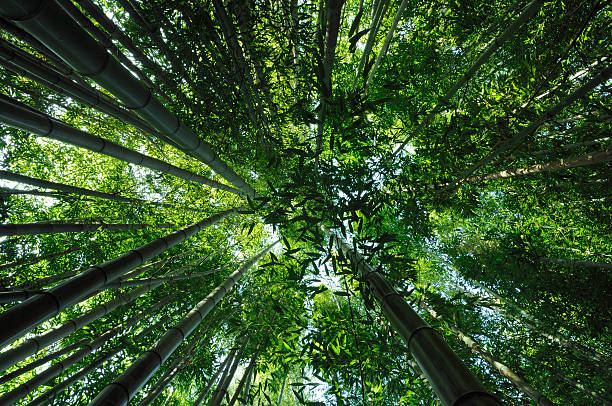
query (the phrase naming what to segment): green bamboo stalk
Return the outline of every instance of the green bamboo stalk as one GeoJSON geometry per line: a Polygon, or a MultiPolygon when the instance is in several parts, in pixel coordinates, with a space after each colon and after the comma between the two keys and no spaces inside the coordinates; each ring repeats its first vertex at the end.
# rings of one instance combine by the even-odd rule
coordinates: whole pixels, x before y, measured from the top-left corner
{"type": "Polygon", "coordinates": [[[227,391],[234,377],[236,371],[241,361],[248,339],[247,339],[245,343],[239,350],[237,354],[232,361],[232,363],[228,365],[227,373],[223,375],[225,375],[224,379],[220,380],[219,384],[213,393],[208,403],[208,406],[219,406],[227,394],[227,391]]]}
{"type": "MultiPolygon", "coordinates": [[[[26,406],[37,406],[43,404],[50,404],[51,400],[56,398],[58,393],[68,387],[73,383],[83,378],[95,369],[118,353],[126,349],[128,344],[127,341],[127,337],[123,337],[121,344],[95,358],[90,364],[84,367],[74,374],[53,387],[48,391],[33,400],[26,406]]],[[[131,340],[135,343],[139,343],[140,339],[159,329],[167,320],[166,318],[162,318],[161,320],[147,328],[140,333],[131,340]]],[[[170,319],[180,311],[177,311],[169,317],[170,319]]]]}
{"type": "Polygon", "coordinates": [[[233,348],[228,355],[216,370],[214,374],[210,378],[206,386],[200,393],[194,402],[193,406],[199,406],[206,397],[210,391],[210,390],[223,370],[224,374],[221,376],[221,380],[225,379],[224,376],[228,368],[229,364],[231,364],[236,350],[237,349],[233,348]]]}
{"type": "Polygon", "coordinates": [[[11,405],[46,383],[88,355],[104,345],[123,331],[127,331],[138,322],[147,316],[157,311],[173,299],[171,295],[142,311],[128,321],[108,330],[95,339],[90,341],[77,351],[68,357],[55,363],[48,368],[39,373],[34,377],[10,391],[0,397],[0,404],[5,405],[11,405]]]}
{"type": "Polygon", "coordinates": [[[86,344],[88,340],[86,339],[79,340],[80,341],[68,346],[62,348],[26,365],[0,377],[0,384],[5,383],[31,370],[47,363],[48,362],[55,360],[67,353],[86,344]]]}
{"type": "Polygon", "coordinates": [[[81,232],[91,232],[99,230],[120,231],[138,230],[150,228],[164,229],[169,228],[176,228],[175,224],[160,224],[156,225],[146,224],[127,224],[105,223],[93,223],[89,224],[81,223],[63,223],[41,222],[39,223],[9,224],[0,224],[0,236],[30,235],[64,233],[81,232]]]}
{"type": "Polygon", "coordinates": [[[142,385],[146,383],[152,375],[174,351],[193,331],[224,296],[235,284],[248,269],[252,266],[278,242],[277,240],[248,260],[215,289],[204,299],[195,306],[177,326],[169,329],[155,345],[148,351],[142,354],[136,362],[116,380],[105,388],[89,405],[126,405],[142,385]]]}
{"type": "Polygon", "coordinates": [[[99,198],[116,201],[131,203],[148,204],[161,207],[179,210],[186,210],[196,212],[201,212],[200,210],[188,207],[181,207],[170,204],[142,199],[126,197],[115,194],[97,191],[79,187],[72,186],[61,183],[53,182],[27,176],[4,170],[0,170],[0,179],[27,184],[33,186],[60,191],[81,196],[86,196],[99,198]]]}
{"type": "Polygon", "coordinates": [[[428,325],[389,284],[382,275],[368,264],[362,256],[328,228],[321,225],[322,231],[330,238],[334,240],[338,249],[349,260],[361,279],[369,285],[375,297],[380,303],[383,313],[405,340],[413,356],[441,401],[445,405],[499,405],[498,401],[490,395],[451,349],[438,332],[428,325]]]}
{"type": "Polygon", "coordinates": [[[50,138],[134,164],[169,174],[188,181],[192,181],[236,194],[241,194],[238,190],[205,177],[129,149],[98,136],[93,135],[70,126],[22,103],[5,95],[0,94],[0,120],[10,126],[45,137],[50,138]]]}
{"type": "Polygon", "coordinates": [[[214,215],[184,229],[155,240],[123,255],[98,266],[95,266],[46,292],[12,307],[0,315],[0,325],[9,327],[0,331],[0,346],[4,346],[13,340],[21,336],[37,325],[57,314],[67,307],[82,300],[86,296],[118,278],[133,269],[190,237],[203,229],[216,223],[228,215],[233,213],[238,209],[234,208],[214,215]]]}
{"type": "Polygon", "coordinates": [[[243,192],[252,196],[256,195],[255,191],[213,152],[210,144],[202,140],[186,127],[152,95],[150,90],[132,75],[64,11],[54,2],[48,3],[43,0],[10,0],[0,3],[0,15],[10,20],[42,42],[80,74],[88,75],[124,103],[129,108],[135,110],[146,121],[159,131],[165,134],[177,143],[183,151],[199,159],[243,192]],[[41,7],[44,1],[45,7],[41,7]]]}

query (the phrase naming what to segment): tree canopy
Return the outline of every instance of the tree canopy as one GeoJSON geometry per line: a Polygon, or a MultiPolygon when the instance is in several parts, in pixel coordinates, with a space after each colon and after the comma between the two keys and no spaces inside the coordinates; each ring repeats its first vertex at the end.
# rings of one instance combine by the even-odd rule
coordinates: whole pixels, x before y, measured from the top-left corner
{"type": "MultiPolygon", "coordinates": [[[[448,362],[453,351],[493,400],[510,405],[612,405],[612,140],[610,41],[612,6],[605,0],[432,0],[229,0],[193,1],[171,0],[18,0],[0,3],[0,329],[7,329],[0,338],[0,404],[107,404],[162,405],[397,405],[450,404],[442,366],[431,353],[448,362]],[[401,324],[416,319],[411,331],[401,324]],[[441,336],[452,351],[441,348],[441,336]]],[[[470,395],[452,398],[459,404],[473,404],[470,395]]]]}

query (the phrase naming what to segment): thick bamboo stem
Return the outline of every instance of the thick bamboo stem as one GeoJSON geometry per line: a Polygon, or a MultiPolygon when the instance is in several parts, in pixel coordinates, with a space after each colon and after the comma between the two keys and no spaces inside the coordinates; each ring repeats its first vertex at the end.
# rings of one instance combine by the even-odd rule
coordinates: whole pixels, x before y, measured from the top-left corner
{"type": "MultiPolygon", "coordinates": [[[[249,378],[250,374],[255,366],[259,354],[261,343],[260,344],[255,352],[252,356],[246,369],[243,374],[242,378],[240,382],[236,388],[234,393],[228,405],[229,406],[233,406],[236,402],[239,396],[246,384],[246,382],[249,378]]],[[[280,401],[282,397],[282,391],[279,397],[279,404],[280,406],[280,401]]],[[[284,389],[284,383],[283,386],[284,389]]]]}
{"type": "Polygon", "coordinates": [[[5,345],[24,334],[37,325],[57,314],[67,307],[80,301],[89,294],[99,289],[149,260],[199,232],[203,229],[216,223],[228,215],[238,210],[234,208],[214,215],[184,229],[155,240],[138,248],[105,263],[94,267],[47,291],[9,309],[0,316],[0,325],[9,326],[0,332],[0,347],[5,345]]]}
{"type": "Polygon", "coordinates": [[[46,383],[53,378],[105,344],[123,331],[129,331],[130,328],[145,317],[157,311],[172,300],[171,296],[167,298],[157,303],[142,311],[137,315],[128,321],[108,330],[93,340],[82,346],[82,348],[64,359],[55,363],[48,368],[37,374],[36,376],[0,397],[0,404],[5,405],[11,405],[35,390],[40,386],[46,383]]]}
{"type": "MultiPolygon", "coordinates": [[[[58,393],[68,387],[73,383],[88,375],[92,371],[121,351],[125,349],[127,345],[127,337],[124,337],[121,344],[94,359],[90,364],[84,367],[74,374],[58,384],[42,395],[36,398],[26,406],[37,406],[43,404],[50,404],[51,398],[55,399],[58,393]]],[[[142,338],[159,329],[167,320],[163,318],[159,322],[155,323],[137,335],[131,340],[135,343],[139,343],[142,338]]]]}
{"type": "Polygon", "coordinates": [[[168,330],[156,344],[149,350],[141,355],[121,376],[108,386],[91,402],[90,406],[126,405],[142,385],[146,383],[151,376],[175,350],[193,331],[216,305],[235,284],[248,269],[252,266],[275,245],[278,241],[265,248],[247,261],[226,279],[224,283],[215,288],[209,295],[195,306],[178,325],[168,330]]]}
{"type": "Polygon", "coordinates": [[[137,165],[169,174],[188,181],[192,181],[240,195],[238,190],[205,177],[129,149],[103,138],[77,129],[4,95],[0,94],[0,118],[5,124],[26,131],[31,132],[39,136],[50,138],[86,149],[137,165]]]}
{"type": "Polygon", "coordinates": [[[414,358],[444,405],[500,405],[497,400],[489,394],[451,349],[438,332],[429,326],[388,283],[382,275],[368,264],[361,255],[325,226],[321,226],[322,231],[335,241],[337,248],[350,262],[358,274],[370,287],[374,295],[380,303],[383,312],[394,327],[402,336],[406,342],[414,358]]]}
{"type": "Polygon", "coordinates": [[[255,191],[214,153],[210,144],[202,140],[186,127],[153,96],[150,90],[137,79],[86,32],[56,3],[42,0],[11,0],[0,3],[0,14],[28,32],[43,43],[79,73],[89,76],[107,90],[125,103],[127,107],[134,110],[156,129],[176,142],[183,151],[199,159],[239,189],[250,195],[256,195],[255,191]]]}
{"type": "Polygon", "coordinates": [[[164,229],[169,228],[176,228],[175,224],[160,224],[156,225],[146,224],[130,224],[94,223],[89,224],[79,223],[75,223],[69,224],[41,222],[39,223],[9,224],[0,224],[0,236],[30,235],[64,233],[81,232],[91,232],[99,230],[119,231],[138,230],[150,228],[164,229]]]}

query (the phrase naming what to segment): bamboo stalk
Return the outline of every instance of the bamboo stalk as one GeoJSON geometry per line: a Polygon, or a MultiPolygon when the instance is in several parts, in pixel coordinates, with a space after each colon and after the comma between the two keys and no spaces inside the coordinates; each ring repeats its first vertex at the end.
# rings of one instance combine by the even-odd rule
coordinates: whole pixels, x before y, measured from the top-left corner
{"type": "Polygon", "coordinates": [[[128,331],[134,325],[148,315],[157,311],[166,304],[171,301],[172,297],[167,297],[144,310],[128,321],[108,330],[95,339],[90,341],[77,351],[68,357],[55,363],[18,387],[6,393],[0,397],[0,404],[5,405],[11,405],[35,390],[40,386],[44,384],[108,342],[123,331],[128,331]]]}
{"type": "Polygon", "coordinates": [[[126,405],[142,385],[146,383],[151,376],[175,350],[193,331],[216,305],[235,284],[248,269],[252,266],[279,241],[275,241],[248,260],[207,296],[194,307],[179,324],[168,330],[156,344],[140,356],[121,376],[108,386],[91,402],[89,406],[100,405],[126,405]]]}
{"type": "Polygon", "coordinates": [[[164,229],[167,228],[176,228],[175,224],[160,224],[156,225],[146,224],[124,224],[102,223],[93,223],[89,224],[79,223],[65,224],[59,223],[42,222],[38,223],[10,224],[0,224],[0,236],[30,235],[64,233],[81,232],[91,232],[99,230],[119,231],[138,230],[150,228],[164,229]]]}
{"type": "Polygon", "coordinates": [[[325,226],[320,226],[323,232],[335,241],[337,247],[350,262],[360,277],[367,282],[387,318],[404,339],[414,358],[444,405],[466,405],[470,404],[487,405],[500,405],[497,400],[489,394],[451,349],[438,332],[428,325],[389,284],[381,274],[369,265],[361,255],[325,226]]]}
{"type": "MultiPolygon", "coordinates": [[[[233,358],[235,354],[236,349],[232,349],[228,355],[216,370],[214,374],[210,378],[206,386],[200,393],[194,402],[192,406],[199,406],[201,402],[205,399],[209,392],[212,387],[216,381],[217,378],[222,371],[226,371],[227,367],[233,358]]],[[[222,375],[222,381],[224,378],[222,375]]]]}
{"type": "Polygon", "coordinates": [[[252,196],[256,195],[255,191],[214,153],[210,144],[202,140],[186,127],[152,95],[150,90],[134,77],[98,43],[88,34],[62,9],[54,2],[47,3],[41,8],[44,0],[10,0],[0,3],[0,15],[16,22],[14,23],[38,39],[80,73],[89,76],[107,90],[125,103],[127,107],[134,110],[157,130],[165,134],[177,143],[183,151],[199,159],[243,192],[252,196]]]}
{"type": "Polygon", "coordinates": [[[239,190],[159,160],[129,149],[105,139],[77,129],[4,95],[0,93],[0,120],[10,126],[45,137],[50,138],[105,155],[127,162],[169,174],[188,181],[192,181],[236,194],[240,194],[239,190]]]}
{"type": "Polygon", "coordinates": [[[89,294],[99,289],[107,283],[111,282],[152,258],[160,254],[197,233],[203,229],[216,223],[228,215],[233,213],[238,209],[234,208],[214,215],[184,229],[155,240],[125,254],[98,266],[95,266],[46,292],[12,307],[0,315],[0,325],[9,327],[0,331],[0,347],[5,345],[24,334],[37,325],[57,314],[67,307],[80,301],[89,294]]]}

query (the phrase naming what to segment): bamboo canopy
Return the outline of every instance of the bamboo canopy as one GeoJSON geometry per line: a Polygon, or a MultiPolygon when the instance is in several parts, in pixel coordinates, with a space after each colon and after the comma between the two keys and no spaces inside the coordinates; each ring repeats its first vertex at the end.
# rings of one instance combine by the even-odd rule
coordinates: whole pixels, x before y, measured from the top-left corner
{"type": "Polygon", "coordinates": [[[89,405],[378,405],[612,404],[611,287],[612,164],[608,134],[612,131],[609,2],[524,0],[470,1],[311,0],[186,2],[179,0],[5,0],[0,7],[0,405],[89,405]]]}

